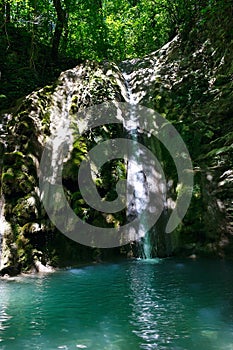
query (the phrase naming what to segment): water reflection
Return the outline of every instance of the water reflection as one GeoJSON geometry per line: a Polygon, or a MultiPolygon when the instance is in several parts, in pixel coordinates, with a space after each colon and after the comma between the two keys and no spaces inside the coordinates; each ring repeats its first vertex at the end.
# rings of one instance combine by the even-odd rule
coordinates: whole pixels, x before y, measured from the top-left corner
{"type": "MultiPolygon", "coordinates": [[[[132,311],[130,317],[130,322],[133,326],[133,332],[141,339],[140,344],[140,349],[160,349],[185,350],[198,349],[202,350],[211,349],[229,349],[233,350],[233,335],[232,308],[227,310],[229,310],[227,320],[225,319],[227,304],[229,308],[229,300],[224,299],[224,295],[221,286],[228,279],[223,274],[224,271],[212,269],[210,264],[201,264],[195,267],[195,263],[179,264],[169,264],[162,262],[163,268],[160,264],[145,263],[139,262],[131,265],[129,269],[129,281],[131,292],[131,301],[132,311]]],[[[229,284],[225,283],[227,287],[229,294],[229,284]]]]}
{"type": "Polygon", "coordinates": [[[149,349],[148,344],[151,348],[155,348],[158,346],[158,342],[159,334],[158,325],[156,317],[156,313],[158,312],[160,307],[159,302],[159,297],[155,293],[154,289],[152,285],[152,277],[149,273],[148,275],[145,270],[140,271],[138,268],[138,264],[134,264],[130,266],[129,273],[129,280],[131,292],[132,308],[132,313],[130,317],[130,321],[134,328],[133,332],[139,337],[143,340],[142,348],[149,349]]]}
{"type": "Polygon", "coordinates": [[[7,305],[3,305],[1,306],[0,315],[0,331],[3,331],[9,327],[9,324],[6,322],[12,318],[12,316],[8,315],[7,310],[7,305]]]}
{"type": "Polygon", "coordinates": [[[25,341],[24,335],[29,332],[31,337],[37,337],[41,335],[41,331],[46,329],[47,323],[46,321],[47,315],[44,314],[42,301],[43,297],[46,292],[46,285],[44,276],[38,276],[36,277],[31,276],[25,277],[15,277],[14,279],[4,280],[0,281],[0,340],[4,349],[11,349],[26,348],[30,349],[30,344],[31,340],[25,341]]]}
{"type": "Polygon", "coordinates": [[[3,336],[5,331],[10,327],[10,323],[9,322],[12,317],[8,312],[9,300],[10,300],[9,295],[4,287],[5,287],[4,285],[0,285],[0,327],[0,341],[1,343],[4,339],[3,336]]]}
{"type": "Polygon", "coordinates": [[[151,259],[147,261],[140,260],[116,264],[101,264],[90,267],[59,272],[44,278],[19,278],[14,281],[0,281],[0,349],[8,350],[31,349],[44,350],[86,348],[90,350],[137,350],[141,349],[178,350],[233,350],[233,300],[232,296],[233,284],[233,265],[229,264],[225,266],[218,262],[214,263],[178,261],[172,259],[162,260],[151,259]]]}

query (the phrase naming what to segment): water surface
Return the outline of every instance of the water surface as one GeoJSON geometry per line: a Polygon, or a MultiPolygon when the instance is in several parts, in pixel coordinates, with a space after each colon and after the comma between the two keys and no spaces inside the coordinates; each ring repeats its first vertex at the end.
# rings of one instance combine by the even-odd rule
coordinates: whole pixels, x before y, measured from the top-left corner
{"type": "Polygon", "coordinates": [[[57,272],[47,275],[24,277],[19,277],[12,281],[0,280],[0,349],[19,350],[30,349],[41,349],[45,350],[58,349],[125,350],[147,349],[228,350],[233,350],[233,262],[201,260],[196,261],[168,259],[162,260],[147,260],[141,260],[103,264],[57,272]]]}

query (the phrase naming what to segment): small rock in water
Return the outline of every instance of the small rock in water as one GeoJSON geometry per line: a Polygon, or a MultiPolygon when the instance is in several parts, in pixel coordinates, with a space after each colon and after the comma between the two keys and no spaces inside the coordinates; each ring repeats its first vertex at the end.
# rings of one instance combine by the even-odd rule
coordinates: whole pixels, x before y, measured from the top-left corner
{"type": "Polygon", "coordinates": [[[196,259],[197,258],[196,254],[192,254],[188,257],[191,259],[196,259]]]}
{"type": "Polygon", "coordinates": [[[38,261],[35,261],[35,265],[37,272],[43,273],[47,273],[55,271],[54,270],[51,266],[47,266],[43,265],[40,261],[36,260],[38,261]]]}

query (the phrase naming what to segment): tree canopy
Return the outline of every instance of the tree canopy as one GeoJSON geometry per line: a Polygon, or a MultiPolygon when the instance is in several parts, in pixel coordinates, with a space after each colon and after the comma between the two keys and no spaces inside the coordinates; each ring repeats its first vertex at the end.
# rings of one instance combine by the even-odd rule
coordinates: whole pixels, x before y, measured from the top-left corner
{"type": "Polygon", "coordinates": [[[34,43],[39,42],[51,47],[52,56],[56,58],[59,52],[65,55],[83,59],[106,59],[119,60],[144,55],[157,49],[181,28],[193,21],[198,13],[205,11],[214,4],[213,0],[141,0],[51,0],[47,1],[37,0],[1,0],[1,9],[0,18],[2,30],[9,22],[16,28],[23,28],[33,36],[34,43]]]}
{"type": "Polygon", "coordinates": [[[208,0],[61,0],[0,0],[0,58],[2,91],[0,93],[0,101],[3,107],[9,105],[9,102],[29,92],[38,86],[42,86],[55,78],[61,70],[66,69],[86,59],[99,61],[106,60],[119,62],[125,59],[144,56],[158,49],[179,32],[183,33],[188,32],[194,23],[204,23],[210,12],[217,13],[219,8],[224,5],[225,1],[208,0]],[[69,66],[69,60],[73,60],[69,66]],[[64,65],[59,64],[62,60],[64,65]]]}

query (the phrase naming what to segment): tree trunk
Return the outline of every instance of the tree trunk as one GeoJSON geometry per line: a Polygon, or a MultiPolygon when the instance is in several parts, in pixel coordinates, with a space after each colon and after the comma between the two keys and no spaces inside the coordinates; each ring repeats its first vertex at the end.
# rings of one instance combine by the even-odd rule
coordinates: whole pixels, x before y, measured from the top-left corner
{"type": "Polygon", "coordinates": [[[1,1],[0,4],[0,28],[2,28],[4,24],[5,20],[4,21],[5,13],[5,8],[4,1],[1,1]]]}
{"type": "Polygon", "coordinates": [[[65,26],[66,20],[66,11],[62,8],[61,1],[62,0],[53,0],[53,3],[56,10],[57,16],[57,20],[53,37],[52,42],[52,59],[56,61],[58,57],[58,53],[60,42],[62,36],[63,30],[65,26]]]}
{"type": "Polygon", "coordinates": [[[10,9],[10,4],[9,0],[5,1],[6,0],[0,0],[0,27],[2,27],[5,23],[9,23],[10,21],[10,13],[11,7],[10,9]]]}
{"type": "Polygon", "coordinates": [[[5,11],[6,15],[5,20],[8,24],[10,21],[10,11],[11,13],[10,3],[11,2],[7,1],[5,3],[5,11]]]}

